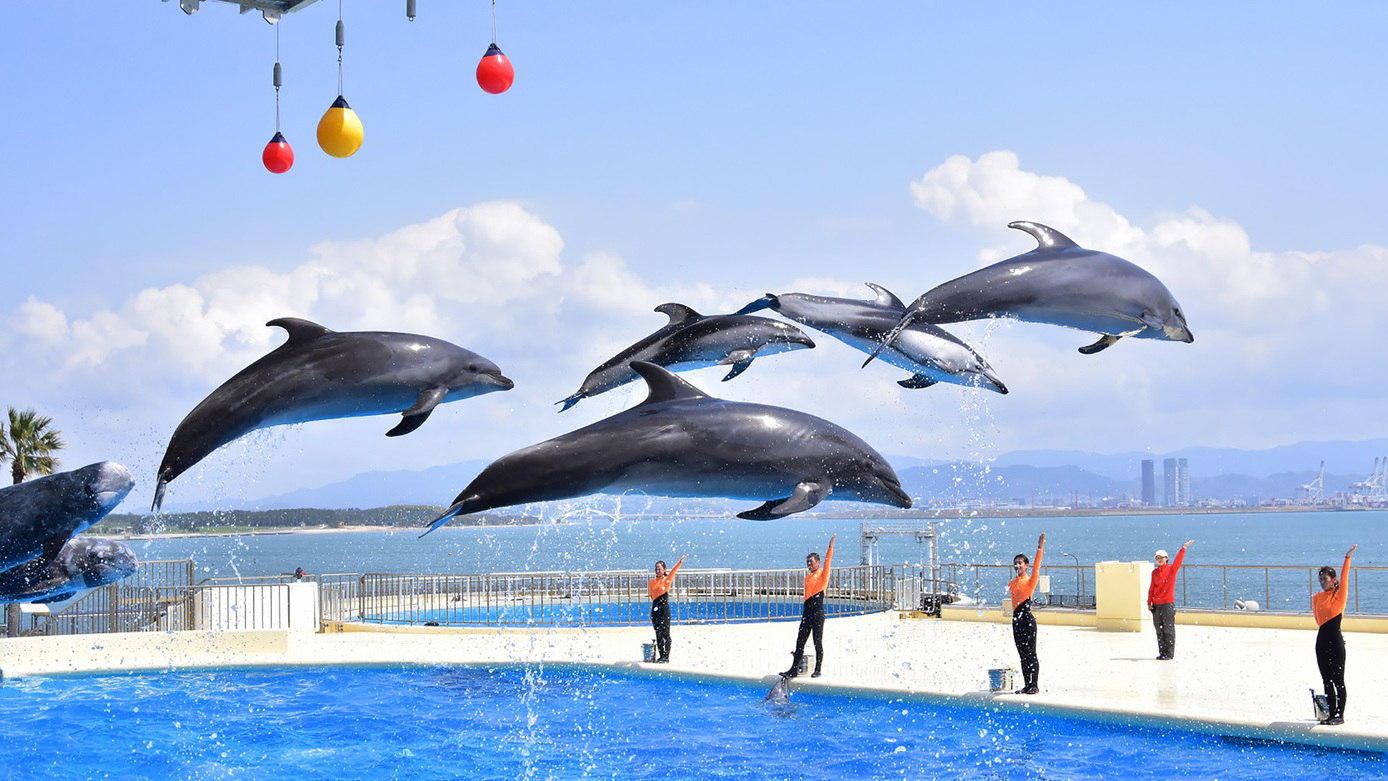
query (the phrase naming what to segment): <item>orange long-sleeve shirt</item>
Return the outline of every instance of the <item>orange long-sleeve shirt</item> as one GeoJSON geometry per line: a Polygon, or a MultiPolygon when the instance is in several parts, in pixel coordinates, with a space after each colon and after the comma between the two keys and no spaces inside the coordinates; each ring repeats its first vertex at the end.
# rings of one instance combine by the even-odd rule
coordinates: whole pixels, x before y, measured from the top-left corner
{"type": "Polygon", "coordinates": [[[1344,612],[1347,604],[1348,588],[1347,576],[1351,566],[1351,557],[1348,553],[1344,560],[1337,588],[1328,592],[1323,590],[1312,595],[1311,602],[1313,615],[1318,626],[1322,625],[1344,612]]]}
{"type": "Polygon", "coordinates": [[[651,600],[654,600],[663,595],[668,593],[673,581],[673,579],[683,563],[683,558],[672,567],[664,577],[659,577],[653,578],[648,581],[648,593],[651,600]]]}
{"type": "Polygon", "coordinates": [[[833,545],[832,540],[826,551],[822,566],[817,572],[806,575],[804,582],[804,595],[803,600],[807,601],[814,596],[824,591],[827,586],[833,554],[833,545]]]}
{"type": "Polygon", "coordinates": [[[1008,585],[1013,610],[1032,597],[1039,580],[1039,570],[1042,559],[1044,546],[1040,545],[1037,550],[1028,575],[1013,578],[1008,585]]]}

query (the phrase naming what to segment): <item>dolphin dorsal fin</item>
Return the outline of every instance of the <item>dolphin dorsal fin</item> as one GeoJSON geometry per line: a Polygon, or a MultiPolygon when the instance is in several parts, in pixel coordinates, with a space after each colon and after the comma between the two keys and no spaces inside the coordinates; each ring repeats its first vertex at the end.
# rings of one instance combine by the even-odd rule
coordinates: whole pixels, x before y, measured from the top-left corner
{"type": "Polygon", "coordinates": [[[291,344],[317,338],[327,334],[333,333],[330,329],[308,320],[291,317],[287,318],[277,318],[266,323],[267,326],[279,326],[288,332],[288,343],[291,344]]]}
{"type": "Polygon", "coordinates": [[[701,390],[662,367],[645,361],[633,361],[629,366],[646,380],[649,390],[648,396],[639,406],[681,399],[708,398],[701,390]]]}
{"type": "Polygon", "coordinates": [[[1015,221],[1009,223],[1008,227],[1026,232],[1038,241],[1038,249],[1053,250],[1062,250],[1079,247],[1074,241],[1058,231],[1048,226],[1038,223],[1026,221],[1015,221]]]}
{"type": "Polygon", "coordinates": [[[670,319],[668,325],[673,325],[682,323],[691,320],[701,318],[702,315],[690,307],[682,304],[672,302],[663,304],[655,308],[653,311],[666,314],[670,319]]]}
{"type": "Polygon", "coordinates": [[[879,305],[904,310],[905,306],[891,291],[880,285],[870,282],[864,283],[877,294],[875,302],[879,305]]]}

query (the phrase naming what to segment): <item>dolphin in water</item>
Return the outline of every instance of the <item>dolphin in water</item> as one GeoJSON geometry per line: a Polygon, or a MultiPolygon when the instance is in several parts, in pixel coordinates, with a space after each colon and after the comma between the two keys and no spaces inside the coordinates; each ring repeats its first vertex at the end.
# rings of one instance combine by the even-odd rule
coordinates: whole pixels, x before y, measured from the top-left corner
{"type": "Polygon", "coordinates": [[[266,323],[287,330],[288,341],[223,383],[189,413],[176,428],[160,466],[152,509],[159,510],[167,484],[217,449],[251,431],[277,425],[345,417],[400,413],[404,417],[386,436],[401,436],[417,429],[439,404],[513,388],[515,384],[491,361],[471,351],[445,341],[421,335],[385,332],[337,332],[301,318],[279,318],[266,323]]]}
{"type": "Polygon", "coordinates": [[[764,703],[769,703],[773,705],[784,705],[790,703],[789,681],[791,676],[784,674],[779,674],[775,683],[764,699],[764,703]]]}
{"type": "Polygon", "coordinates": [[[139,563],[132,549],[122,542],[93,537],[77,537],[66,541],[54,557],[41,556],[0,573],[0,602],[49,602],[64,599],[82,590],[95,588],[115,582],[136,573],[139,563]]]}
{"type": "MultiPolygon", "coordinates": [[[[871,353],[882,343],[885,336],[903,317],[905,306],[895,295],[882,286],[870,282],[866,285],[877,294],[874,301],[826,297],[798,293],[768,294],[742,308],[737,315],[768,308],[792,320],[824,332],[865,353],[871,353]]],[[[985,360],[967,344],[935,325],[923,322],[916,322],[903,329],[891,346],[882,352],[884,362],[912,372],[912,377],[897,382],[904,388],[925,388],[943,382],[980,387],[1004,394],[1009,392],[985,360]]]]}
{"type": "Polygon", "coordinates": [[[585,427],[503,456],[488,466],[458,495],[445,513],[432,522],[425,535],[453,517],[513,505],[630,490],[680,497],[717,497],[764,500],[760,507],[738,514],[742,519],[769,520],[808,510],[829,497],[909,508],[913,502],[886,460],[857,436],[828,421],[797,411],[765,405],[728,401],[711,397],[662,367],[638,360],[631,365],[649,386],[649,395],[641,404],[585,427]]]}
{"type": "Polygon", "coordinates": [[[582,400],[637,380],[639,375],[630,367],[631,362],[639,360],[676,370],[703,368],[715,365],[732,366],[723,381],[731,380],[746,370],[757,356],[815,347],[814,342],[799,329],[772,319],[739,314],[704,316],[682,303],[664,303],[653,310],[670,317],[665,326],[635,343],[601,364],[587,376],[578,391],[557,403],[562,404],[561,413],[582,400]]]}
{"type": "Polygon", "coordinates": [[[57,473],[0,489],[0,572],[42,556],[55,559],[68,539],[102,519],[121,502],[134,486],[134,481],[129,471],[118,462],[104,461],[66,472],[57,473]]]}
{"type": "Polygon", "coordinates": [[[1083,248],[1061,233],[1037,222],[1015,221],[1009,227],[1029,233],[1039,244],[1031,251],[991,265],[942,284],[918,297],[907,309],[903,317],[864,365],[894,343],[903,329],[915,322],[946,323],[997,317],[1011,317],[1026,321],[1053,324],[1101,334],[1101,339],[1078,350],[1084,354],[1098,353],[1125,337],[1194,342],[1184,315],[1167,287],[1153,275],[1130,262],[1107,253],[1083,248]]]}

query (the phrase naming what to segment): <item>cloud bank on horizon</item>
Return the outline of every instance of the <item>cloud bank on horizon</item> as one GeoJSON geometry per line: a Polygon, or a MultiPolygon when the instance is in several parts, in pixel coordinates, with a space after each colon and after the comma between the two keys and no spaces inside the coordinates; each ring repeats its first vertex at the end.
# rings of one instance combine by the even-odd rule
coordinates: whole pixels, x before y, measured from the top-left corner
{"type": "Polygon", "coordinates": [[[1362,421],[1379,397],[1363,371],[1361,341],[1388,325],[1380,299],[1388,277],[1388,249],[1372,245],[1345,250],[1261,252],[1241,225],[1198,208],[1135,220],[1088,196],[1080,183],[1028,171],[1011,151],[993,151],[976,158],[952,156],[909,184],[917,208],[978,238],[977,258],[935,257],[923,246],[918,268],[875,269],[870,257],[811,274],[750,266],[732,285],[672,277],[658,265],[637,266],[608,251],[567,252],[560,231],[518,202],[491,202],[462,207],[372,240],[322,241],[292,268],[247,264],[133,293],[123,300],[83,311],[34,296],[0,318],[0,344],[25,371],[11,378],[11,405],[36,407],[53,416],[70,441],[65,466],[112,458],[131,465],[146,492],[168,437],[182,416],[221,382],[283,340],[265,321],[282,316],[306,317],[338,330],[412,331],[447,339],[494,359],[517,384],[516,390],[444,406],[419,432],[389,442],[381,435],[396,421],[379,418],[315,423],[233,445],[207,461],[205,482],[191,474],[171,490],[172,503],[212,496],[256,497],[324,483],[374,469],[412,469],[498,455],[606,416],[642,397],[641,389],[607,394],[560,417],[552,404],[575,389],[589,369],[665,321],[651,309],[668,300],[709,312],[728,312],[764,293],[794,291],[867,298],[863,281],[910,278],[916,287],[894,291],[904,300],[976,267],[1031,249],[1031,238],[1004,227],[1018,218],[1049,224],[1081,244],[1129,259],[1162,278],[1189,315],[1194,345],[1125,341],[1095,357],[1075,352],[1091,335],[1034,324],[978,323],[948,327],[982,352],[1013,391],[1007,398],[949,386],[911,392],[894,385],[904,374],[880,363],[860,371],[860,355],[824,336],[814,351],[762,359],[744,377],[724,385],[713,370],[689,378],[715,395],[803,409],[849,427],[884,453],[929,458],[982,458],[1012,449],[1166,450],[1195,445],[1265,447],[1307,439],[1362,438],[1362,421]]]}

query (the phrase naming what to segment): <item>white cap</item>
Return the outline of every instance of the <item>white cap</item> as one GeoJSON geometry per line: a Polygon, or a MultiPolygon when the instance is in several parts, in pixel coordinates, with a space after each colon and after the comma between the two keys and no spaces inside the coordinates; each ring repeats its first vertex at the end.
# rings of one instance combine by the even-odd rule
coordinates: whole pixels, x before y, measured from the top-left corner
{"type": "Polygon", "coordinates": [[[1164,549],[1160,549],[1155,552],[1155,557],[1164,558],[1168,558],[1168,552],[1164,549]]]}

